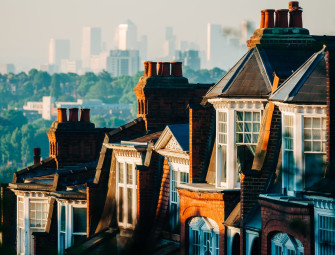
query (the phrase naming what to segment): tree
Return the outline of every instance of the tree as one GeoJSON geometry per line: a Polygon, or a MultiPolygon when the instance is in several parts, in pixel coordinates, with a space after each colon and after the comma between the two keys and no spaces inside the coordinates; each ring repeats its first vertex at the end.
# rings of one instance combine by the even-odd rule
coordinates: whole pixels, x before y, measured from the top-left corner
{"type": "Polygon", "coordinates": [[[38,71],[34,77],[33,82],[34,89],[38,91],[43,89],[47,90],[50,84],[51,80],[51,79],[50,75],[46,72],[42,71],[38,71]]]}
{"type": "Polygon", "coordinates": [[[61,94],[60,81],[60,77],[61,79],[60,75],[56,74],[53,74],[51,78],[50,89],[50,96],[52,96],[56,98],[57,99],[61,94]]]}
{"type": "Polygon", "coordinates": [[[27,119],[23,114],[21,111],[12,110],[8,110],[4,112],[3,113],[3,117],[7,119],[11,124],[14,128],[12,129],[15,129],[15,127],[21,127],[27,123],[27,119]]]}

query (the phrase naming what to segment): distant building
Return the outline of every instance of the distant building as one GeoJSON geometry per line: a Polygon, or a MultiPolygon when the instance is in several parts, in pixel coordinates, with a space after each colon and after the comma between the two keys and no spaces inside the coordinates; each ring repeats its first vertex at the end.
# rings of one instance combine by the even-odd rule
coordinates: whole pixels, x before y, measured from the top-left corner
{"type": "Polygon", "coordinates": [[[188,50],[184,52],[180,51],[177,51],[176,53],[176,57],[177,61],[179,61],[183,62],[184,66],[188,67],[196,71],[199,70],[200,70],[201,62],[199,55],[199,51],[193,50],[188,50]]]}
{"type": "Polygon", "coordinates": [[[139,55],[139,51],[137,50],[111,50],[110,53],[109,57],[107,59],[107,66],[106,70],[112,74],[112,76],[129,75],[131,76],[135,74],[139,71],[139,61],[140,63],[139,55]]]}
{"type": "Polygon", "coordinates": [[[60,72],[61,71],[63,73],[77,73],[79,66],[79,65],[78,61],[67,59],[62,59],[61,64],[60,72]]]}
{"type": "Polygon", "coordinates": [[[49,42],[49,59],[48,64],[51,65],[55,65],[59,67],[60,67],[62,59],[69,59],[70,57],[70,40],[62,40],[51,38],[49,42]]]}
{"type": "Polygon", "coordinates": [[[241,44],[245,45],[247,44],[247,40],[252,36],[255,29],[255,26],[253,22],[249,21],[244,21],[242,22],[241,39],[241,44]]]}
{"type": "Polygon", "coordinates": [[[11,73],[15,73],[15,65],[13,64],[0,64],[0,73],[3,74],[11,73]]]}
{"type": "Polygon", "coordinates": [[[84,27],[82,31],[82,46],[81,50],[82,68],[87,70],[90,66],[90,62],[91,56],[100,54],[101,50],[101,44],[102,46],[101,39],[101,28],[97,27],[84,27]]]}
{"type": "Polygon", "coordinates": [[[137,32],[137,28],[135,24],[130,20],[128,20],[124,23],[119,25],[117,34],[118,40],[118,49],[121,50],[136,50],[138,49],[137,32]]]}
{"type": "Polygon", "coordinates": [[[208,23],[207,28],[207,68],[222,67],[222,65],[224,61],[224,53],[225,39],[222,33],[222,29],[221,25],[208,23]]]}
{"type": "Polygon", "coordinates": [[[173,33],[173,28],[171,27],[166,27],[165,33],[164,50],[164,57],[166,57],[170,59],[174,59],[175,55],[176,47],[176,37],[173,33]]]}
{"type": "Polygon", "coordinates": [[[57,108],[68,108],[91,109],[91,115],[99,115],[112,114],[119,117],[126,117],[131,115],[132,109],[132,104],[106,104],[101,101],[103,100],[95,99],[79,99],[75,102],[56,102],[54,97],[48,96],[43,96],[42,102],[30,101],[26,103],[23,107],[23,109],[27,114],[31,115],[31,112],[36,112],[36,114],[42,115],[42,118],[48,120],[53,120],[57,115],[57,108]]]}

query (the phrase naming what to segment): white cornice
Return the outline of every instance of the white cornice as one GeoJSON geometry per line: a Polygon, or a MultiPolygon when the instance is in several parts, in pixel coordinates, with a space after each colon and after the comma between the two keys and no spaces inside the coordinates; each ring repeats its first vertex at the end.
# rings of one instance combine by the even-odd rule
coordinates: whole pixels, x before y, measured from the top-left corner
{"type": "Polygon", "coordinates": [[[184,152],[176,152],[167,150],[159,149],[161,150],[157,150],[157,154],[158,153],[161,155],[165,156],[168,160],[172,162],[177,163],[188,165],[189,163],[189,154],[188,154],[184,152]]]}
{"type": "Polygon", "coordinates": [[[32,191],[18,190],[13,190],[12,188],[12,191],[14,191],[15,195],[19,196],[23,196],[33,198],[48,198],[49,192],[32,191]]]}
{"type": "Polygon", "coordinates": [[[278,102],[274,102],[274,104],[278,106],[281,112],[288,113],[310,114],[319,114],[326,115],[326,105],[304,105],[290,104],[278,102]]]}
{"type": "Polygon", "coordinates": [[[238,109],[249,110],[262,110],[264,109],[264,105],[267,101],[267,99],[240,99],[220,98],[215,98],[207,100],[213,105],[215,109],[233,109],[240,110],[238,109]]]}

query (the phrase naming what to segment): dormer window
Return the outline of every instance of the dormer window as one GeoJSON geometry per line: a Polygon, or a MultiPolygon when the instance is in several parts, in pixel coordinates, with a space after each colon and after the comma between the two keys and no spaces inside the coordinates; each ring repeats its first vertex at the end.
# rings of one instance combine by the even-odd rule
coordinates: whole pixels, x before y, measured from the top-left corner
{"type": "MultiPolygon", "coordinates": [[[[301,108],[299,113],[292,111],[288,106],[284,111],[282,106],[282,134],[283,162],[282,166],[283,172],[283,192],[291,196],[311,186],[323,177],[324,173],[326,158],[326,119],[322,112],[318,113],[314,110],[313,114],[306,112],[301,108]]],[[[311,112],[310,108],[308,111],[311,112]]]]}
{"type": "Polygon", "coordinates": [[[217,156],[216,167],[217,171],[216,186],[219,187],[231,189],[240,187],[240,174],[242,169],[251,169],[254,157],[260,129],[261,119],[261,110],[263,109],[263,105],[260,101],[256,102],[252,101],[242,102],[243,101],[229,102],[224,102],[223,99],[217,99],[222,100],[218,103],[213,100],[214,106],[217,110],[217,156]]]}

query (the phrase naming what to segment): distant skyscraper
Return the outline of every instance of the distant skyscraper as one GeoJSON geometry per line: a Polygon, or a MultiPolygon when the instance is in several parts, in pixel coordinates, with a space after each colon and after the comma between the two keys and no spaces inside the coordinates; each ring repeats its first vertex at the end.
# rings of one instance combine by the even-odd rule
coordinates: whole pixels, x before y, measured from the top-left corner
{"type": "Polygon", "coordinates": [[[13,64],[0,64],[0,73],[2,74],[15,73],[15,65],[13,64]]]}
{"type": "Polygon", "coordinates": [[[82,67],[85,69],[89,68],[90,64],[90,60],[91,56],[100,54],[102,44],[101,41],[101,28],[95,27],[84,27],[82,31],[82,44],[81,53],[82,67]]]}
{"type": "Polygon", "coordinates": [[[246,45],[247,40],[249,40],[251,36],[252,36],[255,29],[255,26],[253,22],[249,21],[244,21],[242,22],[241,39],[241,43],[242,45],[246,45]]]}
{"type": "Polygon", "coordinates": [[[142,61],[145,61],[147,57],[147,37],[146,35],[142,35],[140,39],[139,45],[140,57],[142,61]]]}
{"type": "Polygon", "coordinates": [[[222,68],[224,64],[224,55],[225,39],[222,33],[222,29],[221,25],[213,24],[208,23],[207,28],[207,68],[221,67],[222,68]]]}
{"type": "Polygon", "coordinates": [[[118,48],[120,50],[136,50],[138,49],[137,32],[137,27],[132,21],[128,20],[124,23],[119,25],[117,34],[118,48]]]}
{"type": "Polygon", "coordinates": [[[49,59],[48,64],[51,65],[60,66],[62,59],[69,59],[70,57],[70,40],[60,40],[52,38],[51,38],[49,42],[49,59]]]}
{"type": "Polygon", "coordinates": [[[110,53],[109,57],[107,57],[107,66],[106,70],[112,74],[112,76],[128,75],[132,75],[136,74],[139,70],[139,51],[137,50],[111,50],[110,53]]]}
{"type": "Polygon", "coordinates": [[[167,57],[172,60],[173,59],[175,58],[176,44],[176,37],[173,33],[173,28],[171,27],[166,27],[165,34],[164,51],[164,56],[167,57]]]}

